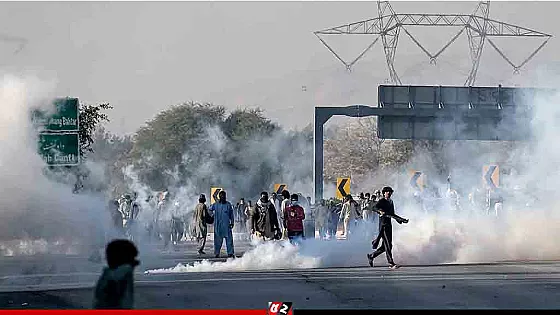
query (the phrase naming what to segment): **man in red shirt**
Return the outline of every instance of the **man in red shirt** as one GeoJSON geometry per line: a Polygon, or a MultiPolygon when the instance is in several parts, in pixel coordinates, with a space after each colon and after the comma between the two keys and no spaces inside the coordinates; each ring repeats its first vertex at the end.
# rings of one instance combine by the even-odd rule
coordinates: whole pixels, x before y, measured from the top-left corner
{"type": "Polygon", "coordinates": [[[291,203],[289,206],[284,209],[284,226],[286,227],[287,231],[288,238],[292,244],[299,244],[304,237],[304,228],[303,221],[305,218],[305,213],[303,207],[299,205],[298,200],[298,194],[292,194],[290,199],[291,203]]]}

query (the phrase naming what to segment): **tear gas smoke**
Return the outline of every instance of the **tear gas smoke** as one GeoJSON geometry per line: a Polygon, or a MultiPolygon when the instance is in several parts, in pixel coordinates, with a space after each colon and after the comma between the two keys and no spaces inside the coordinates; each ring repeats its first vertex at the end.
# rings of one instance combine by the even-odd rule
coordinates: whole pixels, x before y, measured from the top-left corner
{"type": "MultiPolygon", "coordinates": [[[[560,258],[560,249],[557,244],[560,233],[557,227],[560,222],[559,201],[555,190],[560,182],[560,175],[556,171],[560,165],[560,147],[555,145],[560,129],[560,94],[547,99],[539,98],[535,100],[531,126],[532,136],[530,140],[505,143],[486,141],[446,141],[442,145],[416,149],[408,164],[397,170],[381,170],[358,183],[353,183],[353,192],[371,192],[386,185],[396,187],[394,197],[397,213],[410,219],[409,224],[393,224],[393,254],[397,263],[408,264],[476,263],[510,260],[551,260],[560,258]],[[501,178],[505,199],[502,212],[496,214],[494,209],[484,210],[470,209],[468,195],[477,187],[482,188],[482,165],[497,164],[504,168],[512,167],[513,171],[501,178]],[[427,211],[419,206],[409,188],[409,179],[407,173],[409,169],[421,170],[427,177],[431,191],[440,194],[432,197],[431,202],[440,206],[438,211],[427,211]],[[458,192],[460,209],[453,212],[448,193],[449,185],[458,192]],[[451,183],[446,182],[450,173],[451,183]]],[[[334,266],[364,266],[367,262],[365,254],[371,251],[371,239],[365,236],[370,227],[360,227],[356,232],[357,238],[346,241],[321,241],[308,238],[300,248],[288,246],[281,242],[271,242],[258,245],[241,258],[221,263],[213,263],[206,261],[192,265],[179,265],[174,268],[148,271],[152,273],[165,272],[228,271],[282,268],[308,268],[334,266]]],[[[376,259],[376,263],[386,264],[384,254],[376,259]]],[[[256,157],[267,158],[261,150],[256,157]]],[[[513,126],[503,125],[499,128],[507,130],[513,126]]],[[[525,120],[517,124],[527,124],[525,120]]]]}
{"type": "MultiPolygon", "coordinates": [[[[308,154],[313,151],[305,140],[293,140],[284,131],[263,139],[252,138],[243,140],[242,144],[232,144],[219,126],[209,125],[204,127],[202,132],[198,138],[193,140],[189,150],[183,153],[181,164],[176,166],[165,174],[166,184],[173,207],[162,213],[164,220],[169,219],[173,213],[189,221],[191,213],[198,202],[198,197],[201,193],[205,194],[210,204],[210,187],[219,187],[227,192],[227,199],[234,205],[242,197],[255,203],[262,190],[272,191],[272,183],[291,183],[287,188],[291,191],[301,193],[305,196],[311,196],[311,162],[308,154]],[[228,160],[231,156],[235,156],[240,165],[236,167],[228,164],[228,160]],[[181,165],[188,169],[181,172],[181,165]]],[[[154,194],[149,184],[143,182],[139,173],[151,168],[157,159],[150,155],[145,155],[139,164],[140,168],[131,165],[123,170],[128,183],[128,189],[137,192],[139,196],[138,201],[146,211],[141,211],[140,220],[150,220],[153,213],[154,204],[145,203],[147,196],[154,194]]]]}
{"type": "MultiPolygon", "coordinates": [[[[442,152],[437,159],[432,151],[419,150],[397,176],[399,180],[395,183],[382,180],[375,174],[371,176],[377,188],[386,185],[398,186],[394,197],[398,214],[411,218],[408,225],[394,225],[394,256],[398,262],[409,264],[463,263],[492,262],[506,260],[552,260],[560,258],[560,249],[555,245],[560,233],[557,228],[560,221],[559,200],[555,191],[560,181],[560,176],[556,171],[560,165],[560,149],[555,144],[557,135],[560,131],[558,120],[560,116],[560,95],[556,94],[551,97],[538,97],[533,102],[533,118],[530,124],[531,137],[526,141],[503,143],[487,141],[449,141],[439,148],[442,152]],[[505,169],[512,168],[513,172],[501,174],[500,183],[504,201],[503,211],[497,214],[492,206],[488,212],[470,209],[468,197],[475,187],[482,188],[482,165],[496,164],[505,169]],[[410,191],[409,184],[410,179],[405,172],[410,169],[418,170],[428,175],[429,187],[440,194],[431,200],[442,205],[441,211],[427,212],[418,207],[410,191]],[[445,178],[451,173],[451,187],[459,192],[460,211],[453,211],[447,203],[451,201],[447,196],[449,185],[445,178]]],[[[516,132],[511,125],[498,126],[512,133],[516,132]]],[[[368,192],[372,189],[371,180],[368,185],[357,188],[368,192]]],[[[518,120],[518,126],[528,125],[528,121],[518,120]]],[[[549,78],[545,82],[558,82],[549,78]]]]}
{"type": "Polygon", "coordinates": [[[0,124],[0,191],[2,195],[0,199],[0,255],[32,254],[37,252],[62,253],[74,253],[84,249],[90,250],[93,243],[103,245],[104,241],[103,225],[106,218],[105,203],[100,196],[90,195],[77,195],[72,193],[72,186],[64,183],[65,175],[47,169],[37,150],[37,137],[30,119],[30,111],[34,108],[50,109],[44,104],[49,104],[48,100],[53,98],[51,92],[53,84],[28,78],[22,79],[10,76],[3,76],[0,81],[0,103],[1,109],[0,124]]]}
{"type": "Polygon", "coordinates": [[[276,242],[253,242],[254,248],[244,253],[242,257],[234,259],[229,259],[225,262],[211,262],[207,260],[203,260],[190,265],[179,264],[175,267],[164,269],[155,269],[146,271],[147,274],[168,273],[199,272],[241,271],[254,270],[292,269],[298,269],[315,268],[320,266],[320,258],[306,255],[299,252],[297,247],[286,241],[276,242]]]}

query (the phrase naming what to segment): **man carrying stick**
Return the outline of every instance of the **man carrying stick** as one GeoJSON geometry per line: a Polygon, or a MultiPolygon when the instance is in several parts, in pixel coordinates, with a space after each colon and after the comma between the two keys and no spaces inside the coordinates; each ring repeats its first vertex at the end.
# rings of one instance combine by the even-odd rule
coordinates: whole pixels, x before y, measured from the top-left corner
{"type": "Polygon", "coordinates": [[[376,238],[372,241],[372,245],[374,252],[370,254],[367,254],[368,261],[370,266],[373,267],[373,261],[376,257],[385,252],[390,269],[396,269],[400,267],[393,261],[392,252],[392,226],[391,219],[395,219],[399,224],[408,223],[408,219],[403,218],[395,214],[393,201],[391,198],[394,190],[390,187],[384,187],[382,190],[383,197],[378,201],[373,210],[378,213],[380,217],[379,220],[379,232],[376,238]],[[380,240],[382,240],[382,245],[378,248],[380,240]]]}

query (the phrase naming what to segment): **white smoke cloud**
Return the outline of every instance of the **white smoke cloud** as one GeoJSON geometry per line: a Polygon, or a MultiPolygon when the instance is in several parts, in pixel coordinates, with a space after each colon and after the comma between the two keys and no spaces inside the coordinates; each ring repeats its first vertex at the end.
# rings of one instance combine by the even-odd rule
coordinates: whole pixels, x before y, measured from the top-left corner
{"type": "MultiPolygon", "coordinates": [[[[455,214],[449,209],[431,213],[425,213],[415,206],[409,191],[409,177],[401,169],[399,188],[394,197],[397,207],[397,212],[412,219],[408,225],[394,227],[394,238],[395,258],[406,264],[471,263],[510,260],[560,259],[560,250],[556,241],[560,235],[557,228],[560,221],[559,201],[556,188],[560,182],[560,175],[556,171],[560,165],[560,149],[555,145],[559,129],[560,109],[557,105],[560,101],[560,94],[549,97],[539,97],[533,101],[534,109],[530,129],[533,135],[530,140],[510,143],[505,158],[499,151],[501,144],[487,141],[483,142],[461,141],[443,148],[446,158],[443,162],[452,176],[452,187],[460,187],[462,210],[455,214]],[[497,164],[503,168],[514,167],[514,171],[509,174],[502,174],[500,179],[505,198],[503,210],[496,215],[492,207],[489,212],[469,209],[467,194],[474,185],[482,188],[482,165],[497,164]]],[[[418,152],[406,169],[416,169],[428,174],[428,182],[441,192],[441,202],[449,202],[444,198],[447,187],[446,177],[448,173],[438,175],[437,168],[441,165],[425,152],[418,152]]],[[[550,86],[550,82],[558,82],[557,78],[549,78],[538,83],[527,86],[550,86]]],[[[530,122],[518,120],[519,126],[525,126],[530,122]]],[[[503,125],[499,127],[511,131],[512,126],[503,125]]]]}
{"type": "MultiPolygon", "coordinates": [[[[226,191],[228,200],[234,204],[241,198],[255,202],[262,190],[272,192],[273,183],[290,183],[288,189],[292,192],[301,193],[305,196],[310,196],[312,191],[309,157],[307,151],[312,152],[305,141],[298,140],[288,143],[286,134],[282,131],[263,139],[252,138],[243,140],[241,144],[235,144],[231,142],[220,127],[215,125],[207,125],[202,131],[199,137],[191,142],[189,148],[182,155],[182,164],[191,167],[196,164],[195,170],[187,175],[180,174],[180,165],[165,173],[172,202],[177,204],[179,208],[177,213],[186,217],[193,211],[200,194],[205,194],[210,203],[210,187],[219,187],[226,191]],[[241,164],[242,169],[234,168],[226,162],[233,157],[241,164]],[[287,148],[295,153],[296,158],[292,158],[287,148]],[[261,182],[270,182],[262,187],[261,182]],[[273,173],[280,173],[276,177],[273,173]]],[[[122,169],[128,181],[128,187],[130,191],[153,193],[145,182],[143,184],[137,173],[143,171],[132,166],[122,169]]],[[[154,162],[153,157],[148,154],[143,157],[142,164],[150,167],[154,162]]],[[[153,210],[153,205],[145,205],[150,214],[153,210]]],[[[141,205],[144,198],[139,198],[141,205]]]]}
{"type": "MultiPolygon", "coordinates": [[[[560,109],[557,105],[560,97],[556,96],[549,100],[539,99],[535,105],[534,118],[531,125],[535,137],[527,145],[516,144],[506,159],[496,151],[492,152],[495,142],[458,141],[442,147],[445,157],[444,174],[438,174],[442,167],[428,152],[416,152],[410,163],[402,169],[375,173],[361,183],[352,183],[354,191],[371,192],[385,185],[396,187],[395,201],[398,213],[411,219],[407,225],[393,224],[394,257],[397,263],[410,264],[471,263],[523,259],[558,259],[560,255],[556,242],[560,233],[556,228],[560,222],[559,206],[555,191],[560,179],[556,171],[560,163],[560,149],[554,145],[558,134],[560,109]],[[502,213],[497,217],[492,213],[469,211],[467,206],[469,189],[474,185],[481,185],[482,165],[496,162],[519,166],[519,171],[508,176],[508,181],[521,188],[520,195],[506,199],[502,213]],[[408,169],[417,169],[428,175],[427,181],[441,193],[443,204],[447,185],[446,178],[450,173],[453,187],[460,187],[460,200],[464,210],[454,214],[447,209],[434,213],[425,213],[415,205],[408,190],[408,169]],[[483,147],[485,153],[477,152],[483,147]],[[539,200],[532,200],[535,194],[539,200]]],[[[154,270],[149,272],[178,272],[221,271],[365,265],[365,253],[371,252],[371,240],[364,236],[350,241],[328,241],[308,240],[299,248],[276,242],[258,244],[241,258],[215,263],[206,260],[192,265],[181,265],[168,269],[154,270]]],[[[197,164],[197,173],[186,179],[180,177],[178,171],[172,172],[174,194],[187,214],[194,208],[198,194],[203,193],[209,196],[210,186],[223,187],[228,193],[228,199],[234,203],[238,198],[254,199],[263,190],[271,191],[271,187],[250,187],[255,178],[268,175],[254,169],[239,173],[223,165],[225,155],[229,153],[227,139],[218,127],[207,127],[194,155],[183,155],[183,162],[197,164]],[[208,178],[208,187],[202,191],[192,183],[201,178],[208,178]]],[[[286,144],[278,136],[263,140],[251,140],[239,155],[249,164],[256,165],[264,162],[279,165],[284,158],[282,154],[286,144]]],[[[282,170],[282,174],[270,182],[287,183],[290,191],[297,191],[310,196],[313,188],[311,180],[300,175],[308,173],[306,162],[313,157],[304,155],[301,160],[290,161],[290,167],[282,170]]],[[[134,181],[130,188],[136,191],[150,191],[138,179],[131,168],[124,172],[134,181]]],[[[325,196],[334,195],[335,186],[325,184],[325,196]]],[[[558,82],[557,78],[544,78],[536,86],[558,82]]],[[[375,261],[385,263],[385,259],[382,255],[375,261]]],[[[524,86],[533,86],[532,82],[525,82],[524,86]]],[[[308,145],[303,142],[294,145],[308,145]]]]}
{"type": "Polygon", "coordinates": [[[320,266],[320,258],[306,255],[299,253],[298,247],[293,245],[286,241],[272,241],[267,243],[259,242],[253,242],[254,248],[244,253],[243,257],[237,258],[230,258],[224,262],[212,262],[205,260],[191,264],[179,264],[174,267],[170,268],[148,270],[144,273],[150,274],[167,273],[200,272],[213,272],[236,271],[259,270],[288,269],[302,269],[315,268],[320,266]]]}
{"type": "MultiPolygon", "coordinates": [[[[560,130],[560,95],[555,95],[550,98],[539,98],[535,100],[531,129],[534,136],[529,141],[509,143],[504,157],[503,144],[490,141],[470,141],[448,142],[442,149],[445,157],[441,165],[427,152],[421,151],[416,153],[409,164],[398,170],[384,170],[383,176],[376,174],[356,185],[354,191],[371,192],[385,185],[397,187],[394,197],[398,214],[410,219],[409,224],[393,224],[393,254],[396,262],[404,265],[459,263],[477,263],[513,260],[547,260],[560,258],[560,249],[557,245],[560,233],[557,227],[560,223],[559,199],[556,190],[560,181],[560,174],[556,171],[560,165],[560,148],[555,145],[560,130]],[[493,210],[470,210],[468,203],[468,194],[474,186],[482,186],[482,165],[497,163],[502,167],[515,167],[509,175],[502,174],[501,183],[506,185],[508,193],[501,213],[496,214],[493,210]],[[427,213],[415,205],[409,190],[409,169],[421,170],[428,175],[427,181],[442,194],[438,201],[443,205],[450,200],[445,199],[448,186],[447,175],[451,174],[452,187],[459,187],[462,210],[455,212],[444,206],[440,211],[427,213]],[[443,167],[444,174],[439,173],[443,167]]],[[[148,273],[167,272],[230,271],[284,268],[309,268],[339,266],[364,266],[367,262],[365,254],[372,251],[371,240],[358,230],[358,239],[333,241],[306,240],[302,247],[287,247],[278,242],[260,244],[238,259],[215,263],[205,261],[191,265],[179,265],[170,269],[152,270],[148,273]]],[[[384,254],[375,259],[376,264],[387,264],[384,254]]],[[[327,196],[330,190],[325,187],[327,196]]],[[[499,126],[507,129],[511,126],[499,126]]]]}
{"type": "Polygon", "coordinates": [[[53,179],[61,177],[48,169],[37,151],[37,137],[30,119],[30,111],[34,108],[48,109],[48,100],[53,98],[53,82],[45,82],[30,78],[22,78],[5,75],[0,80],[0,179],[0,241],[3,254],[29,254],[42,251],[47,248],[61,247],[65,243],[67,248],[58,250],[60,252],[69,252],[71,247],[91,248],[91,244],[103,244],[104,240],[103,230],[106,217],[105,203],[99,196],[88,194],[77,195],[72,193],[72,186],[53,179]]]}

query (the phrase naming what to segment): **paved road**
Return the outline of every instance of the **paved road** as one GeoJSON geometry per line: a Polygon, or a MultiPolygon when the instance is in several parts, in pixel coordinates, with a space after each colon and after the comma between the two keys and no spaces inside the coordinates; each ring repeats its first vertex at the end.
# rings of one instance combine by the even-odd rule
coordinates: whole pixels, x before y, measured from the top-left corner
{"type": "MultiPolygon", "coordinates": [[[[88,255],[72,255],[36,254],[32,255],[0,257],[0,291],[2,291],[2,286],[5,285],[6,279],[21,277],[30,279],[34,276],[45,274],[46,275],[56,275],[78,273],[99,273],[106,262],[100,260],[96,261],[92,261],[88,255]]],[[[216,259],[212,254],[210,244],[205,247],[207,255],[199,256],[196,253],[195,244],[190,242],[180,244],[174,248],[163,249],[163,246],[155,244],[140,246],[141,270],[149,269],[166,268],[177,265],[179,263],[191,263],[205,259],[212,261],[225,261],[225,258],[216,259]]],[[[241,256],[245,251],[251,247],[250,243],[243,241],[236,241],[235,245],[236,255],[241,256]]],[[[225,257],[225,244],[222,251],[225,257]]],[[[100,252],[99,259],[104,254],[100,252]]]]}
{"type": "MultiPolygon", "coordinates": [[[[560,309],[560,262],[512,262],[510,263],[461,265],[408,266],[392,271],[383,266],[373,268],[369,267],[231,272],[215,272],[160,274],[144,274],[140,271],[136,276],[136,307],[146,309],[160,308],[173,309],[264,309],[269,301],[292,301],[296,309],[309,308],[359,308],[422,309],[461,308],[560,309]]],[[[87,308],[91,306],[92,288],[103,265],[87,261],[87,257],[68,257],[62,264],[60,259],[45,256],[41,257],[2,259],[0,263],[0,308],[87,308]],[[13,272],[19,268],[27,268],[27,274],[13,272]]],[[[170,251],[157,258],[145,258],[142,265],[148,269],[174,266],[177,262],[194,262],[197,256],[170,251]]],[[[243,245],[238,245],[238,254],[243,251],[243,245]]]]}

